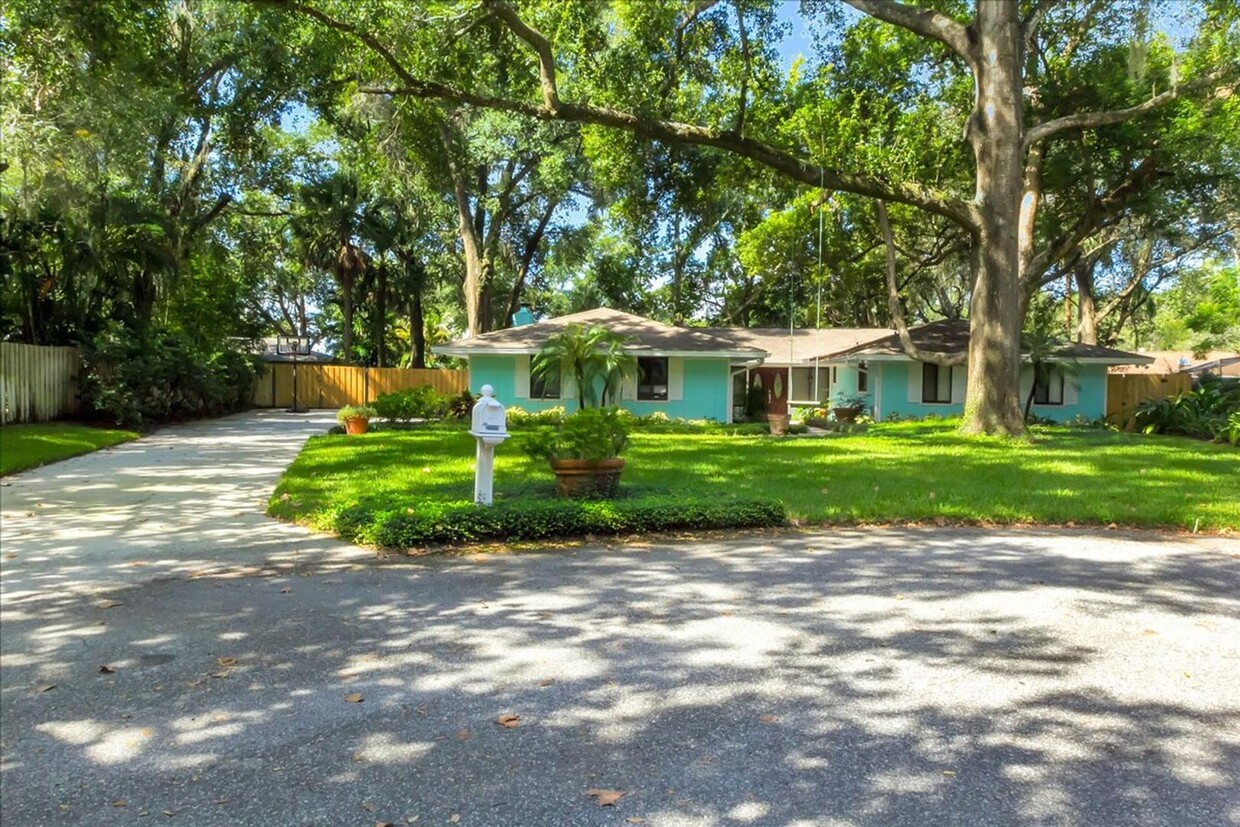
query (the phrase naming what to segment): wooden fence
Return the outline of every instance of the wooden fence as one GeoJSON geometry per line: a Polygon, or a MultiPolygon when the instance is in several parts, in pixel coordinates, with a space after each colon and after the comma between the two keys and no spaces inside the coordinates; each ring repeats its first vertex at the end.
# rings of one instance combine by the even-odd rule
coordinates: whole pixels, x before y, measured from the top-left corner
{"type": "MultiPolygon", "coordinates": [[[[468,387],[467,371],[432,369],[374,368],[351,366],[310,364],[297,364],[297,401],[299,405],[312,408],[337,408],[347,405],[360,405],[372,402],[381,394],[429,384],[443,394],[458,395],[468,387]]],[[[252,404],[257,407],[290,407],[293,403],[293,365],[289,363],[270,363],[256,381],[252,404]]]]}
{"type": "Polygon", "coordinates": [[[81,363],[79,351],[72,347],[48,347],[5,342],[0,344],[0,422],[4,423],[49,421],[77,411],[79,407],[77,382],[81,363]]]}
{"type": "Polygon", "coordinates": [[[1191,390],[1191,378],[1187,373],[1171,374],[1112,374],[1107,376],[1107,419],[1126,430],[1134,430],[1136,426],[1134,414],[1138,405],[1145,401],[1160,400],[1191,390]]]}

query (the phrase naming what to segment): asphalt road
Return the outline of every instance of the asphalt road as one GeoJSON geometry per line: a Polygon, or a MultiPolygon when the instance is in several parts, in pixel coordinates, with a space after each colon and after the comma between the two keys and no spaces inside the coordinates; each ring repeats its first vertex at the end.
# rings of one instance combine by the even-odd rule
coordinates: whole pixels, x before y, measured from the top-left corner
{"type": "Polygon", "coordinates": [[[1240,542],[1233,539],[1081,531],[890,529],[751,535],[728,540],[618,544],[488,556],[387,559],[265,520],[260,505],[304,436],[327,425],[265,413],[170,429],[136,443],[6,479],[0,501],[0,821],[6,826],[40,824],[444,825],[1051,825],[1240,825],[1240,542]],[[599,806],[589,790],[624,792],[611,806],[599,806]]]}

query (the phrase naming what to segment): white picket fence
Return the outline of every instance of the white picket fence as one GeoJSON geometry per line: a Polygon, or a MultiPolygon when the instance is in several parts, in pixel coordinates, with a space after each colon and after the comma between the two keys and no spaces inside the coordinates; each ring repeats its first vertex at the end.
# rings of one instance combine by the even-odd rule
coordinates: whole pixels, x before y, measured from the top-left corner
{"type": "Polygon", "coordinates": [[[79,350],[71,347],[50,347],[2,342],[0,346],[0,423],[33,422],[49,421],[77,412],[79,403],[77,385],[81,362],[79,350]]]}

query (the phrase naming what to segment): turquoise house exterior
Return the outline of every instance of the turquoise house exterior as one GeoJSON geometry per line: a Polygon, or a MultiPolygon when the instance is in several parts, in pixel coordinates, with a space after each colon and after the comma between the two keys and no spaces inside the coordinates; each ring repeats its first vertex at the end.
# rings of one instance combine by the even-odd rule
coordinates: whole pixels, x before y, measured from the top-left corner
{"type": "MultiPolygon", "coordinates": [[[[767,387],[768,413],[828,404],[840,394],[860,395],[876,421],[962,415],[968,378],[965,366],[942,367],[909,359],[891,330],[874,328],[798,329],[678,328],[619,311],[600,309],[527,324],[433,347],[435,352],[469,359],[469,389],[476,394],[488,383],[501,403],[533,412],[561,406],[570,411],[577,407],[576,394],[567,369],[553,383],[531,375],[530,364],[548,338],[572,324],[599,325],[628,336],[632,344],[627,348],[639,361],[639,379],[621,388],[619,404],[639,416],[661,412],[670,418],[705,419],[728,423],[743,416],[746,393],[754,386],[767,387]],[[777,399],[769,392],[772,385],[781,389],[777,399]]],[[[1032,411],[1039,417],[1061,422],[1105,417],[1107,376],[1109,366],[1150,363],[1150,358],[1104,347],[1072,344],[1053,355],[1051,376],[1035,390],[1032,411]]],[[[939,321],[912,329],[914,343],[923,351],[953,356],[967,352],[969,333],[968,321],[939,321]]],[[[1021,405],[1032,390],[1033,372],[1028,365],[1022,372],[1021,405]]]]}
{"type": "MultiPolygon", "coordinates": [[[[857,393],[859,383],[867,386],[860,394],[866,397],[875,420],[961,416],[969,377],[965,365],[946,367],[914,361],[904,353],[896,334],[887,333],[881,338],[823,358],[838,369],[838,389],[844,392],[857,393]],[[863,373],[866,381],[858,382],[863,373]]],[[[1110,365],[1149,364],[1150,358],[1101,346],[1075,344],[1060,349],[1048,360],[1052,366],[1047,381],[1035,389],[1033,367],[1025,364],[1021,373],[1020,399],[1022,407],[1033,389],[1032,414],[1061,423],[1079,419],[1095,420],[1105,416],[1107,408],[1107,373],[1110,365]]],[[[915,344],[922,350],[945,355],[966,353],[970,331],[966,321],[939,321],[910,330],[915,344]]]]}
{"type": "Polygon", "coordinates": [[[633,344],[626,348],[638,360],[639,376],[636,382],[626,382],[620,389],[619,405],[639,416],[660,412],[671,418],[698,419],[732,422],[732,374],[760,364],[766,352],[721,338],[699,329],[674,327],[622,312],[602,308],[523,325],[433,347],[436,353],[468,358],[470,391],[477,394],[483,385],[492,385],[496,398],[506,405],[532,412],[561,406],[570,411],[577,409],[576,393],[569,371],[562,368],[556,382],[548,383],[531,374],[531,361],[548,339],[570,325],[601,326],[628,336],[633,344]]]}

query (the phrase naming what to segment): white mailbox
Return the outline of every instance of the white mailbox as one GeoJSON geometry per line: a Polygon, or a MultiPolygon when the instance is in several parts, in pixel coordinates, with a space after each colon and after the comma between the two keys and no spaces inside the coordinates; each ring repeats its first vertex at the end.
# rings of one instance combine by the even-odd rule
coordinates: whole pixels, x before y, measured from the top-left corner
{"type": "Polygon", "coordinates": [[[475,437],[477,443],[475,489],[475,503],[490,506],[493,498],[494,448],[509,437],[506,427],[506,412],[504,406],[494,398],[494,388],[484,384],[480,390],[481,396],[472,409],[470,433],[475,437]]]}

